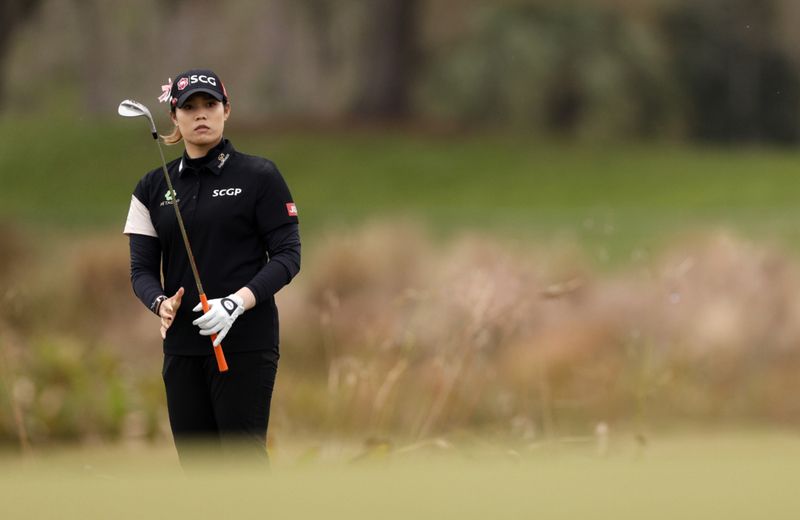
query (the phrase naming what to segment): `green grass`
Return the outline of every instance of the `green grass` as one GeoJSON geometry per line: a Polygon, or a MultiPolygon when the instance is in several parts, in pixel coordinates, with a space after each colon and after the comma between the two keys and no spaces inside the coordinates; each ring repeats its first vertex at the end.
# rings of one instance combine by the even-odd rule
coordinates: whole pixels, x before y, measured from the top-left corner
{"type": "Polygon", "coordinates": [[[4,517],[19,520],[49,518],[90,520],[96,518],[301,518],[308,519],[369,518],[396,519],[533,518],[634,520],[796,518],[798,504],[795,484],[800,476],[800,442],[794,434],[741,434],[701,435],[655,440],[642,453],[632,449],[633,444],[612,444],[613,450],[602,458],[588,447],[546,445],[517,450],[473,453],[430,452],[368,464],[352,464],[339,459],[300,467],[288,461],[276,465],[269,477],[222,469],[189,479],[182,476],[169,450],[125,449],[98,451],[78,450],[56,458],[42,459],[25,471],[7,461],[0,465],[0,495],[4,517]]]}
{"type": "MultiPolygon", "coordinates": [[[[800,152],[787,149],[741,149],[695,148],[669,145],[587,146],[547,143],[521,137],[481,136],[454,138],[435,138],[391,132],[378,133],[352,132],[343,135],[303,133],[251,135],[231,127],[229,134],[239,150],[272,158],[282,171],[297,201],[305,236],[323,233],[332,226],[353,224],[372,218],[412,217],[430,226],[435,232],[447,234],[470,228],[513,237],[544,239],[566,235],[593,250],[604,249],[619,261],[635,249],[656,247],[662,239],[694,229],[721,225],[752,236],[771,235],[798,247],[800,239],[794,225],[800,213],[796,200],[800,190],[800,152]]],[[[116,119],[99,121],[59,118],[44,125],[38,121],[6,117],[0,124],[0,217],[48,225],[122,227],[133,187],[144,172],[158,166],[158,155],[144,121],[116,119]]],[[[168,160],[177,156],[182,147],[164,148],[168,160]]],[[[166,118],[158,118],[157,125],[166,130],[166,118]]]]}

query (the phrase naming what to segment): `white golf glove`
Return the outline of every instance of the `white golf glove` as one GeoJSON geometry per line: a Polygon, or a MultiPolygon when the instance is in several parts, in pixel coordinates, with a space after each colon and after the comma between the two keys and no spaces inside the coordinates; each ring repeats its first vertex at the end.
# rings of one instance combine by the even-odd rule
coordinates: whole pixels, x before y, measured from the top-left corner
{"type": "MultiPolygon", "coordinates": [[[[208,313],[193,321],[193,324],[200,328],[200,334],[206,336],[217,334],[216,339],[212,345],[218,346],[227,334],[237,317],[245,312],[243,299],[234,293],[224,298],[213,299],[208,301],[210,308],[208,313]]],[[[203,310],[201,302],[192,310],[199,313],[203,310]]]]}

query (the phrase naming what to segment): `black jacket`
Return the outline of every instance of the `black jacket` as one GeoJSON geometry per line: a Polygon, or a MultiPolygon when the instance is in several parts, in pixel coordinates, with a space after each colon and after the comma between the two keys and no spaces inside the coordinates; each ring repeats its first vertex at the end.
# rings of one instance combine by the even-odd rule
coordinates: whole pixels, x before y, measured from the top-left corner
{"type": "MultiPolygon", "coordinates": [[[[167,167],[205,293],[208,299],[224,297],[246,286],[255,294],[257,304],[237,319],[224,341],[223,348],[227,353],[277,348],[279,341],[278,314],[273,295],[298,273],[300,266],[300,246],[297,211],[287,185],[273,162],[262,158],[237,152],[228,140],[224,139],[203,158],[190,160],[186,155],[169,163],[167,167]]],[[[163,171],[160,167],[147,173],[134,190],[125,231],[131,237],[131,276],[135,294],[149,307],[159,295],[173,296],[181,286],[185,291],[180,308],[164,342],[164,353],[183,355],[209,355],[213,353],[209,337],[199,335],[199,329],[191,323],[199,314],[191,311],[200,299],[163,171]],[[161,269],[165,283],[161,288],[161,269]]]]}

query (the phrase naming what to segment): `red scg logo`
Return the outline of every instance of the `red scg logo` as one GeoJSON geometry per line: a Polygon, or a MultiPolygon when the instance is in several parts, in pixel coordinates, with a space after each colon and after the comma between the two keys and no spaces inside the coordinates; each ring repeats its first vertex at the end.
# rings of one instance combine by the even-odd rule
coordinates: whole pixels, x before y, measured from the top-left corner
{"type": "Polygon", "coordinates": [[[183,90],[187,87],[189,83],[189,79],[187,78],[182,78],[178,83],[178,88],[179,90],[183,90]]]}

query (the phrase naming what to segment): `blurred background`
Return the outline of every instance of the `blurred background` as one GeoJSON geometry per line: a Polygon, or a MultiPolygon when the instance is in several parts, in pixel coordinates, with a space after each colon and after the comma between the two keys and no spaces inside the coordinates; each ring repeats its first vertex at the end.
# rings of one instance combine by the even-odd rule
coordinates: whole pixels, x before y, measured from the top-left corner
{"type": "MultiPolygon", "coordinates": [[[[299,207],[304,268],[292,284],[280,292],[282,355],[269,427],[273,448],[297,439],[371,439],[372,444],[402,446],[437,438],[481,437],[526,444],[623,432],[639,439],[688,427],[794,428],[800,425],[800,181],[796,172],[800,159],[800,4],[787,0],[206,0],[3,0],[0,14],[0,446],[10,452],[60,444],[163,443],[169,441],[157,320],[135,297],[130,285],[127,239],[121,233],[137,179],[160,163],[144,121],[118,118],[118,102],[131,97],[150,107],[163,134],[171,127],[166,107],[157,103],[163,83],[190,68],[212,68],[224,81],[234,110],[225,131],[239,150],[269,158],[279,166],[299,207]]],[[[168,161],[183,152],[179,146],[165,149],[168,161]]]]}

